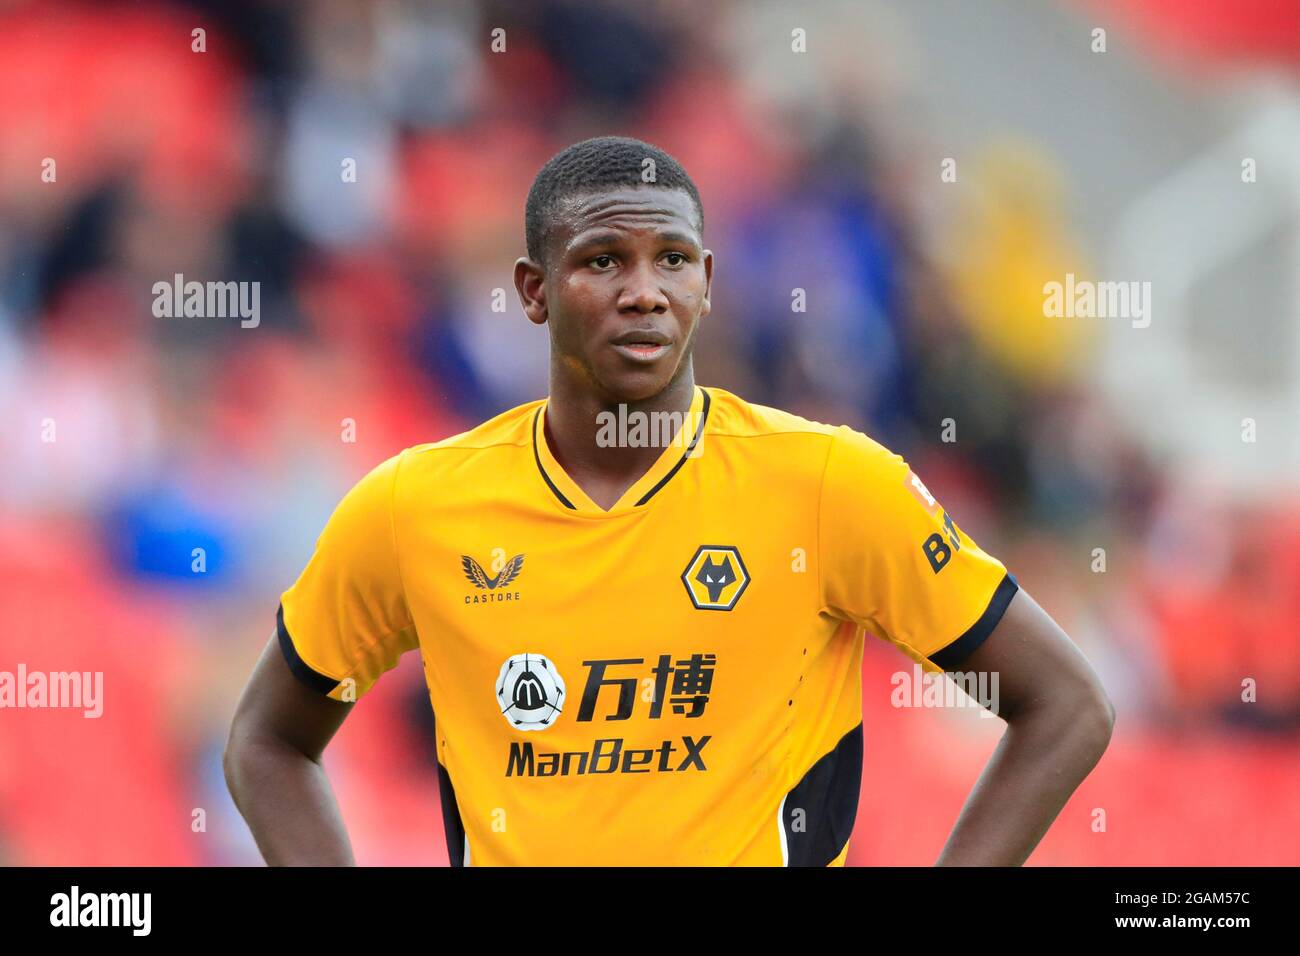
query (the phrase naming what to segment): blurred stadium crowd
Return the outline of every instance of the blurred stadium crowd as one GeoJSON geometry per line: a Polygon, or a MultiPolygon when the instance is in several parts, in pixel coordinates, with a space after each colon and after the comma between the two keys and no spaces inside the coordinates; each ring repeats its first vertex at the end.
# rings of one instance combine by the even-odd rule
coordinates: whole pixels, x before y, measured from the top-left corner
{"type": "MultiPolygon", "coordinates": [[[[523,199],[539,166],[558,148],[598,132],[634,134],[675,154],[699,184],[717,265],[712,314],[697,346],[697,380],[820,420],[852,424],[905,455],[966,531],[1007,565],[1094,661],[1120,713],[1116,745],[1085,788],[1088,805],[1039,851],[1045,862],[1298,862],[1266,826],[1243,834],[1240,821],[1300,797],[1293,749],[1300,724],[1300,507],[1207,501],[1195,482],[1143,446],[1093,382],[1098,326],[1042,317],[1043,278],[1090,271],[1082,241],[1071,231],[1069,178],[1047,153],[995,133],[963,172],[962,196],[935,212],[940,170],[917,162],[917,141],[939,135],[854,44],[828,43],[788,83],[771,64],[789,58],[790,27],[769,4],[662,2],[246,2],[13,4],[0,11],[0,668],[105,671],[104,717],[50,711],[0,714],[0,859],[9,864],[251,863],[259,858],[224,789],[220,757],[235,699],[272,627],[279,593],[295,579],[334,503],[365,470],[406,446],[450,435],[546,391],[547,339],[517,309],[509,272],[522,247],[523,199]],[[260,282],[261,321],[154,317],[152,287],[175,276],[260,282]],[[1197,788],[1202,802],[1178,819],[1205,839],[1133,820],[1166,785],[1172,807],[1197,788]],[[1104,841],[1086,824],[1089,807],[1129,807],[1129,829],[1104,841]],[[1242,702],[1243,678],[1261,687],[1257,702],[1242,702]],[[793,289],[806,289],[807,311],[791,311],[793,289]]],[[[851,863],[930,862],[991,744],[985,730],[888,708],[888,675],[908,663],[873,642],[866,670],[867,777],[851,863]]],[[[428,699],[417,663],[406,662],[359,707],[325,758],[363,863],[436,863],[442,845],[428,699]]]]}

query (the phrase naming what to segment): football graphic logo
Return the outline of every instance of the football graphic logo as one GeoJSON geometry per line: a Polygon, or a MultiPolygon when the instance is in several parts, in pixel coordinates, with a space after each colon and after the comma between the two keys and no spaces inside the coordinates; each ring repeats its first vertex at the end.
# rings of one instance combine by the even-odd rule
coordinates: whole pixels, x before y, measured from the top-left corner
{"type": "Polygon", "coordinates": [[[525,731],[546,729],[562,712],[566,688],[562,677],[552,662],[543,655],[530,653],[515,654],[503,664],[497,681],[496,694],[501,712],[512,725],[525,731]]]}

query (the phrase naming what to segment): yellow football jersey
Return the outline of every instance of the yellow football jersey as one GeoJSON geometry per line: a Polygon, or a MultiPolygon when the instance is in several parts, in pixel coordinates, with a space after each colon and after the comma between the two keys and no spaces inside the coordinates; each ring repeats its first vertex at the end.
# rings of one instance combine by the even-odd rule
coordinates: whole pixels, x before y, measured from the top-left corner
{"type": "MultiPolygon", "coordinates": [[[[279,643],[297,677],[335,699],[357,699],[408,650],[420,650],[437,730],[437,761],[452,865],[843,865],[858,803],[863,749],[860,672],[864,629],[896,645],[928,671],[950,670],[991,632],[1016,591],[1015,579],[955,525],[901,458],[862,434],[749,403],[721,389],[698,387],[678,434],[647,473],[607,512],[594,504],[558,465],[544,437],[545,400],[517,407],[459,436],[406,449],[366,475],[338,504],[300,578],[281,596],[279,643]]],[[[635,413],[609,424],[611,440],[664,442],[635,413]]]]}

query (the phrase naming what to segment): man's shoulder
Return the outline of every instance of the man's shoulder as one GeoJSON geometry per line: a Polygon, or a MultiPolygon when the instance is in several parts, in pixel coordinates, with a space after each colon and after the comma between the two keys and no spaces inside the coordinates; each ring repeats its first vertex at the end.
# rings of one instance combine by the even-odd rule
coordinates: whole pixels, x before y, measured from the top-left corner
{"type": "Polygon", "coordinates": [[[468,430],[437,441],[409,446],[391,460],[400,467],[403,476],[415,474],[427,478],[447,469],[458,469],[477,459],[489,461],[500,467],[502,458],[531,447],[533,421],[538,410],[544,403],[544,398],[512,408],[468,430]]]}
{"type": "Polygon", "coordinates": [[[709,431],[713,437],[753,438],[782,435],[804,436],[823,444],[841,431],[843,427],[809,419],[788,411],[751,402],[721,388],[707,387],[711,400],[709,431]]]}
{"type": "Polygon", "coordinates": [[[755,441],[753,446],[773,456],[788,460],[794,454],[802,465],[820,468],[834,448],[836,457],[850,460],[859,466],[886,467],[899,456],[866,434],[844,424],[835,425],[807,418],[785,410],[749,402],[723,389],[709,387],[711,401],[709,437],[733,439],[772,439],[783,437],[786,441],[755,441]],[[822,451],[821,457],[811,456],[812,451],[822,451]]]}

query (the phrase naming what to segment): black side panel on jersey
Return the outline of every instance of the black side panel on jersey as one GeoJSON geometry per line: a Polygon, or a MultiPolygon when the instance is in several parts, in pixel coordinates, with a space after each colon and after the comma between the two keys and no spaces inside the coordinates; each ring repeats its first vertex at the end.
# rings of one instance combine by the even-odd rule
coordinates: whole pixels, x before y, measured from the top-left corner
{"type": "Polygon", "coordinates": [[[863,747],[863,724],[859,724],[844,736],[831,751],[818,760],[788,794],[784,803],[782,821],[788,852],[788,866],[826,867],[837,857],[847,844],[855,822],[861,786],[863,747]]]}
{"type": "Polygon", "coordinates": [[[464,867],[465,833],[450,775],[442,763],[436,760],[440,797],[449,862],[451,867],[464,867]]]}

